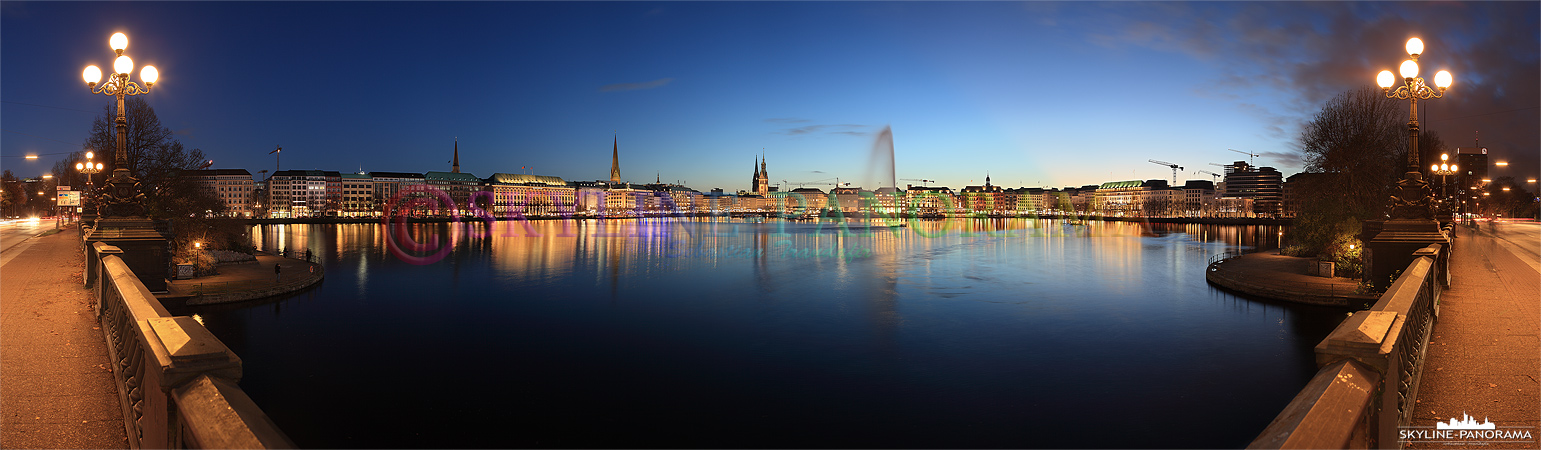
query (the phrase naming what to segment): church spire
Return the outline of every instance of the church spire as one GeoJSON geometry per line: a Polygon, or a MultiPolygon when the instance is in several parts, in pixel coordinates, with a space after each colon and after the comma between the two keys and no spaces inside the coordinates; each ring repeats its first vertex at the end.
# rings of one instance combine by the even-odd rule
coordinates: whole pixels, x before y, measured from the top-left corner
{"type": "Polygon", "coordinates": [[[610,173],[610,182],[613,184],[618,184],[621,182],[619,165],[618,160],[618,138],[617,136],[613,142],[612,165],[610,173]]]}
{"type": "Polygon", "coordinates": [[[458,137],[456,137],[454,147],[454,153],[452,169],[452,173],[460,173],[460,165],[458,155],[458,137]]]}

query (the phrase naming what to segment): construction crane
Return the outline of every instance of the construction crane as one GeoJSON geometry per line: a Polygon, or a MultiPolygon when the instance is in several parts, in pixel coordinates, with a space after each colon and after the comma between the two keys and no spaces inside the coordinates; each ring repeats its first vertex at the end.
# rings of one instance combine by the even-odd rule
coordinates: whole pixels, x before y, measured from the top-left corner
{"type": "Polygon", "coordinates": [[[1216,173],[1205,170],[1200,170],[1196,173],[1203,174],[1207,174],[1213,177],[1217,181],[1224,176],[1220,174],[1216,173]]]}
{"type": "Polygon", "coordinates": [[[1249,166],[1255,166],[1255,161],[1253,158],[1260,155],[1249,153],[1251,152],[1246,152],[1228,148],[1227,150],[1247,155],[1250,157],[1248,162],[1249,166]]]}
{"type": "Polygon", "coordinates": [[[899,179],[905,181],[914,181],[922,183],[922,187],[926,187],[928,183],[935,183],[937,180],[915,179],[899,179]]]}
{"type": "Polygon", "coordinates": [[[1173,186],[1177,185],[1178,176],[1178,172],[1184,169],[1184,168],[1178,165],[1168,162],[1158,160],[1150,159],[1149,162],[1161,165],[1170,167],[1173,172],[1172,180],[1173,178],[1173,186]]]}

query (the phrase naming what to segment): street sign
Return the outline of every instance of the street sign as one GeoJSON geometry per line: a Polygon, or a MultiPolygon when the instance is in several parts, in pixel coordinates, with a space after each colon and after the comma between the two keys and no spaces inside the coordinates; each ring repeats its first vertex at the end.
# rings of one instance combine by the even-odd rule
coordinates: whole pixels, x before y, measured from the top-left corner
{"type": "Polygon", "coordinates": [[[62,191],[58,193],[57,206],[80,206],[80,191],[62,191]]]}
{"type": "Polygon", "coordinates": [[[62,186],[57,186],[56,189],[58,191],[71,191],[70,186],[64,185],[60,185],[62,186]]]}

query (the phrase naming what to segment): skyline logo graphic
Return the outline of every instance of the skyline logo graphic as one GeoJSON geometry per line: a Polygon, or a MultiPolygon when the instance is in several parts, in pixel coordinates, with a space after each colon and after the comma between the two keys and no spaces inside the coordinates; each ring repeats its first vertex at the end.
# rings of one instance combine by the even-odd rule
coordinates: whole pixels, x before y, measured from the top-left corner
{"type": "Polygon", "coordinates": [[[1497,426],[1485,417],[1482,423],[1476,422],[1474,418],[1463,411],[1463,420],[1458,420],[1453,417],[1447,422],[1436,422],[1436,429],[1441,430],[1495,430],[1497,426]]]}

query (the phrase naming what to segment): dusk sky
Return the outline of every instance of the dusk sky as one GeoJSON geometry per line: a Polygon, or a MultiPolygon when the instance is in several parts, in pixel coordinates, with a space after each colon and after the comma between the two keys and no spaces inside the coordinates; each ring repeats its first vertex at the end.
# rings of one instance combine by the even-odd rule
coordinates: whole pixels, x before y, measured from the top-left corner
{"type": "Polygon", "coordinates": [[[416,172],[449,170],[452,147],[458,137],[462,170],[480,176],[527,171],[574,180],[608,179],[612,140],[618,136],[623,179],[634,182],[681,181],[695,189],[748,190],[753,162],[763,149],[773,184],[841,180],[864,186],[877,132],[892,127],[897,178],[934,180],[956,189],[991,176],[996,185],[1064,187],[1132,179],[1171,179],[1171,170],[1146,161],[1154,158],[1186,166],[1181,179],[1211,179],[1194,171],[1247,158],[1227,148],[1261,154],[1256,163],[1299,172],[1299,126],[1338,93],[1374,83],[1376,73],[1402,63],[1406,38],[1419,36],[1427,45],[1420,62],[1425,78],[1444,68],[1456,81],[1445,98],[1424,103],[1424,129],[1438,132],[1450,146],[1471,146],[1477,131],[1494,159],[1513,163],[1493,175],[1537,176],[1541,151],[1541,2],[1348,3],[738,2],[429,2],[120,2],[6,2],[0,8],[0,163],[20,176],[42,175],[63,154],[29,162],[18,156],[79,151],[92,123],[113,98],[89,93],[79,74],[86,65],[112,66],[108,36],[125,31],[136,67],[155,65],[162,78],[145,98],[184,145],[207,152],[217,168],[274,169],[273,148],[283,146],[282,169],[416,172]]]}

